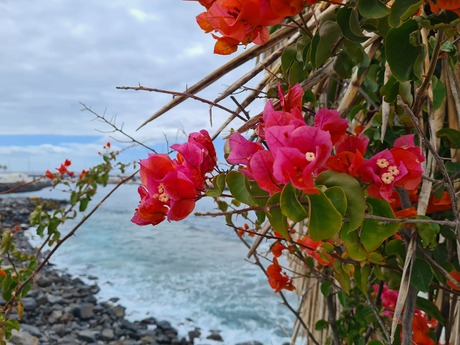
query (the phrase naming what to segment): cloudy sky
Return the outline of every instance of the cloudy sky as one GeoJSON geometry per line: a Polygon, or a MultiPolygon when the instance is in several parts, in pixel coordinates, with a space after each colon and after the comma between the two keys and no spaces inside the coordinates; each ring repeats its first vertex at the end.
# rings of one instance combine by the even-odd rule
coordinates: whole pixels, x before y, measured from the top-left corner
{"type": "MultiPolygon", "coordinates": [[[[116,86],[133,86],[140,85],[177,91],[181,91],[227,61],[229,57],[212,55],[214,40],[196,25],[195,16],[204,10],[197,2],[177,0],[48,0],[44,1],[0,0],[0,46],[0,165],[7,165],[10,171],[29,171],[40,172],[57,167],[66,158],[70,158],[76,171],[98,162],[97,153],[108,139],[118,148],[124,145],[108,138],[110,128],[88,112],[82,112],[80,102],[108,118],[116,117],[117,124],[131,135],[160,150],[165,149],[165,134],[171,144],[175,140],[183,141],[179,131],[191,132],[205,127],[212,133],[227,115],[216,112],[214,127],[210,128],[208,106],[194,101],[187,101],[181,106],[136,132],[137,127],[172,97],[153,93],[115,90],[116,86]]],[[[228,78],[216,82],[212,89],[200,95],[213,99],[232,81],[228,78]]],[[[135,150],[123,158],[132,159],[143,158],[144,150],[135,150]]]]}

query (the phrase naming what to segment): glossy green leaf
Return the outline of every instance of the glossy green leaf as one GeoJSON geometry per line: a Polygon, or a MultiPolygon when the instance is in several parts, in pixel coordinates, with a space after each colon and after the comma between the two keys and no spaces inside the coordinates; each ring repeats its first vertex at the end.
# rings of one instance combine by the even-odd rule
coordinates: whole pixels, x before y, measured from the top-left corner
{"type": "MultiPolygon", "coordinates": [[[[416,224],[417,231],[422,241],[422,244],[424,248],[429,247],[435,247],[437,244],[437,236],[440,232],[440,228],[438,224],[421,223],[417,223],[419,224],[416,224]]],[[[416,219],[432,220],[430,219],[432,218],[425,216],[421,216],[421,215],[416,217],[416,219]]]]}
{"type": "Polygon", "coordinates": [[[269,208],[266,212],[267,217],[273,229],[276,231],[287,240],[289,240],[288,226],[287,217],[281,212],[281,208],[279,207],[280,203],[280,198],[281,194],[280,192],[272,195],[267,202],[267,206],[275,206],[269,208]]]}
{"type": "Polygon", "coordinates": [[[342,216],[323,192],[319,191],[319,194],[312,194],[308,195],[310,205],[308,219],[309,217],[308,229],[310,237],[313,241],[328,240],[338,233],[342,226],[342,216]]]}
{"type": "Polygon", "coordinates": [[[339,40],[341,31],[339,26],[336,22],[328,20],[323,23],[320,27],[317,34],[312,43],[312,63],[314,67],[319,67],[330,57],[332,53],[332,49],[339,40]]]}
{"type": "Polygon", "coordinates": [[[431,283],[433,278],[433,274],[430,265],[424,260],[417,257],[413,264],[411,276],[410,280],[412,285],[420,291],[423,292],[428,292],[431,283]]]}
{"type": "Polygon", "coordinates": [[[401,82],[412,80],[414,76],[414,64],[423,51],[417,41],[416,43],[416,36],[412,34],[418,30],[418,24],[413,20],[408,20],[402,25],[396,28],[390,29],[386,37],[385,44],[385,54],[392,73],[395,79],[401,82]]]}
{"type": "Polygon", "coordinates": [[[438,308],[434,303],[429,300],[419,296],[417,296],[416,303],[416,308],[421,310],[425,312],[428,316],[437,320],[442,323],[445,321],[438,308]]]}
{"type": "Polygon", "coordinates": [[[363,34],[359,24],[358,13],[357,11],[349,7],[343,7],[338,11],[337,16],[337,22],[344,37],[353,42],[361,43],[369,39],[363,34]]]}
{"type": "Polygon", "coordinates": [[[217,197],[221,195],[224,189],[225,185],[225,175],[226,174],[222,173],[217,175],[213,177],[212,183],[214,188],[212,189],[208,189],[205,194],[211,197],[217,197]]]}
{"type": "Polygon", "coordinates": [[[337,187],[333,187],[329,188],[324,192],[327,197],[331,202],[339,213],[343,216],[345,216],[347,208],[347,201],[345,193],[341,187],[335,186],[337,187]]]}
{"type": "Polygon", "coordinates": [[[442,138],[447,140],[450,144],[450,148],[455,149],[460,149],[460,131],[456,130],[452,128],[444,128],[438,131],[437,131],[436,135],[438,138],[442,138]]]}
{"type": "Polygon", "coordinates": [[[248,180],[247,176],[240,172],[236,171],[230,171],[226,177],[226,182],[231,193],[234,198],[240,202],[249,205],[256,205],[255,201],[249,190],[248,180]]]}
{"type": "MultiPolygon", "coordinates": [[[[367,251],[373,251],[377,249],[385,239],[391,236],[399,229],[399,223],[386,223],[379,220],[371,219],[365,219],[362,226],[360,237],[362,244],[367,251]]],[[[367,202],[371,209],[369,213],[373,215],[389,218],[396,218],[389,203],[383,199],[369,198],[368,197],[367,202]]]]}
{"type": "Polygon", "coordinates": [[[360,266],[356,265],[354,275],[354,280],[356,285],[361,291],[363,294],[367,295],[368,293],[369,275],[370,277],[371,267],[368,265],[360,266]]]}
{"type": "Polygon", "coordinates": [[[285,185],[281,193],[280,200],[280,205],[282,213],[289,219],[295,222],[299,222],[307,218],[308,214],[306,207],[300,202],[298,198],[301,192],[294,188],[291,183],[287,183],[289,184],[285,185]]]}
{"type": "Polygon", "coordinates": [[[346,252],[351,259],[358,261],[362,261],[366,259],[368,254],[363,247],[359,239],[357,231],[349,231],[347,223],[345,223],[343,227],[340,231],[340,237],[343,241],[346,252]]]}
{"type": "Polygon", "coordinates": [[[389,14],[390,10],[385,4],[378,0],[359,0],[358,3],[358,9],[361,15],[366,18],[373,19],[377,19],[382,18],[389,14]]]}
{"type": "Polygon", "coordinates": [[[347,225],[347,231],[353,231],[360,227],[363,221],[366,207],[366,203],[362,189],[359,183],[355,178],[348,174],[336,172],[336,171],[329,170],[321,173],[317,178],[317,183],[320,185],[324,185],[328,187],[332,187],[337,186],[342,188],[346,196],[347,202],[347,206],[346,217],[349,221],[344,221],[347,225]]]}
{"type": "Polygon", "coordinates": [[[414,14],[418,10],[422,0],[395,0],[391,8],[389,18],[389,22],[390,26],[394,27],[399,27],[403,22],[414,14]]]}
{"type": "Polygon", "coordinates": [[[340,77],[345,78],[350,78],[352,74],[354,68],[358,65],[362,63],[366,55],[363,48],[361,44],[349,41],[345,39],[342,45],[342,49],[340,50],[334,63],[334,69],[340,77]]]}

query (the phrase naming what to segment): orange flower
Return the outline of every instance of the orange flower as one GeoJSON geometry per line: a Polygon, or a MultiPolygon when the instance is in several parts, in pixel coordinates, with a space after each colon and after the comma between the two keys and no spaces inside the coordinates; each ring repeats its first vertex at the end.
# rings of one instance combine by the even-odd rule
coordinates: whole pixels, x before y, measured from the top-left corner
{"type": "Polygon", "coordinates": [[[55,176],[50,170],[46,170],[45,175],[47,178],[52,180],[56,177],[55,176]]]}
{"type": "Polygon", "coordinates": [[[432,195],[430,199],[426,213],[429,214],[433,213],[437,211],[441,211],[448,210],[452,209],[452,205],[450,197],[448,192],[444,192],[440,199],[436,195],[432,195]]]}
{"type": "Polygon", "coordinates": [[[273,288],[276,293],[284,289],[291,291],[295,289],[292,283],[292,279],[286,275],[282,273],[282,269],[278,262],[274,257],[272,265],[268,266],[267,271],[269,285],[273,288]]]}
{"type": "Polygon", "coordinates": [[[436,0],[436,3],[430,0],[429,2],[430,8],[432,12],[437,13],[441,11],[439,10],[448,10],[453,12],[460,16],[460,1],[458,0],[436,0]]]}
{"type": "Polygon", "coordinates": [[[297,242],[303,246],[303,250],[310,256],[314,258],[320,265],[324,266],[328,266],[333,263],[334,259],[322,246],[325,242],[321,241],[314,241],[308,236],[304,236],[297,242]]]}
{"type": "MultiPolygon", "coordinates": [[[[458,271],[454,271],[449,273],[451,274],[450,275],[456,280],[460,283],[460,272],[458,271]]],[[[460,289],[451,282],[448,280],[447,279],[447,284],[451,289],[459,291],[460,289]]]]}

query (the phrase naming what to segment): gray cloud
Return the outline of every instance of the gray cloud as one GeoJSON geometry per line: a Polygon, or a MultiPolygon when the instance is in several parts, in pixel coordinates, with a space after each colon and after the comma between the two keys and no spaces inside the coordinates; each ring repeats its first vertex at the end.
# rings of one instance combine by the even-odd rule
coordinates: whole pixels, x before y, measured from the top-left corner
{"type": "MultiPolygon", "coordinates": [[[[95,124],[89,114],[80,112],[79,101],[102,112],[106,109],[109,114],[116,114],[127,130],[133,130],[148,116],[171,98],[165,95],[129,92],[114,90],[117,85],[142,85],[174,90],[181,90],[195,82],[229,58],[212,55],[213,40],[209,35],[205,35],[195,23],[195,16],[203,9],[198,3],[190,1],[156,0],[119,1],[105,0],[90,2],[82,0],[51,0],[36,2],[21,0],[6,0],[1,3],[0,39],[2,46],[0,57],[0,117],[2,121],[0,133],[17,134],[33,133],[38,134],[56,133],[67,134],[83,134],[94,133],[95,124]]],[[[158,125],[150,126],[149,131],[153,128],[163,130],[170,125],[177,125],[178,117],[185,128],[195,129],[206,124],[208,118],[207,107],[195,102],[188,102],[186,107],[180,108],[170,115],[175,120],[159,119],[158,125]]]]}

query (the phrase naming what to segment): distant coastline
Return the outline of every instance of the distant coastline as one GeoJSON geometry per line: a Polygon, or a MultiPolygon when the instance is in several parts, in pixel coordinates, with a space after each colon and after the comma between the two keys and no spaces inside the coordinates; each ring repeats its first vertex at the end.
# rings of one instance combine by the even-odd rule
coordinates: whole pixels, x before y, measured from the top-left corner
{"type": "Polygon", "coordinates": [[[37,178],[33,176],[22,173],[0,173],[0,193],[16,193],[36,191],[51,186],[52,184],[50,180],[45,180],[42,178],[37,178]]]}

